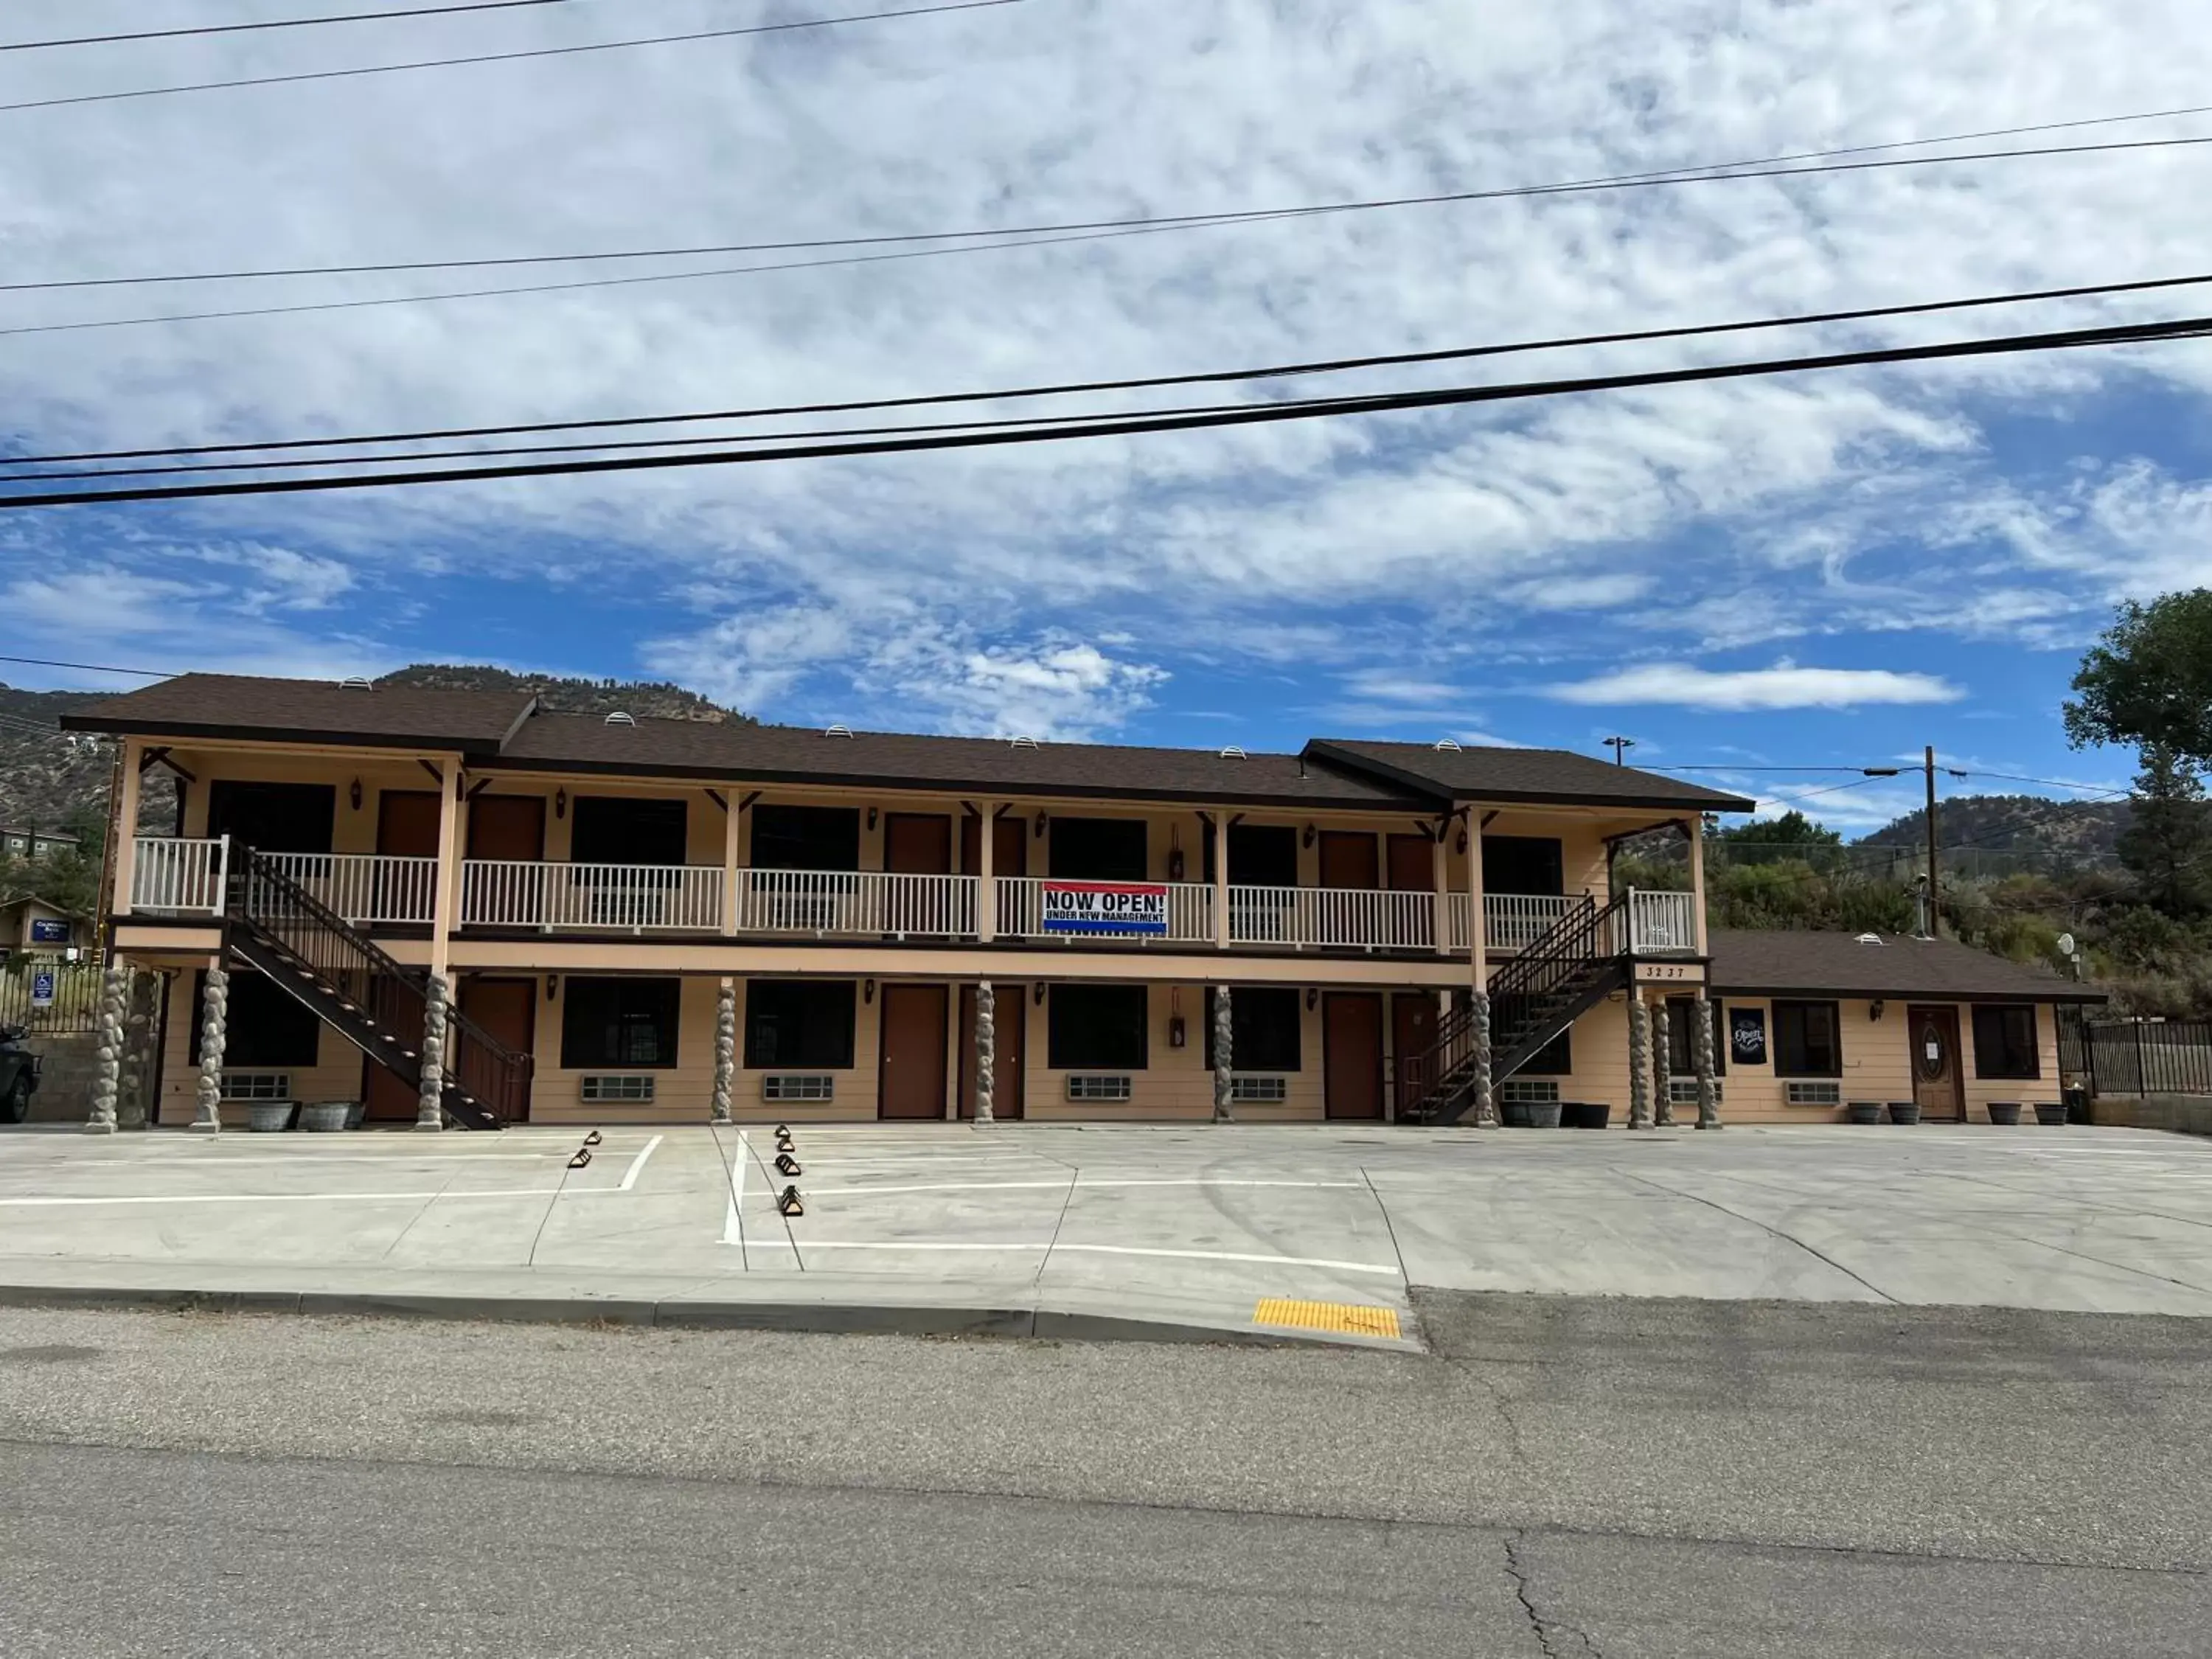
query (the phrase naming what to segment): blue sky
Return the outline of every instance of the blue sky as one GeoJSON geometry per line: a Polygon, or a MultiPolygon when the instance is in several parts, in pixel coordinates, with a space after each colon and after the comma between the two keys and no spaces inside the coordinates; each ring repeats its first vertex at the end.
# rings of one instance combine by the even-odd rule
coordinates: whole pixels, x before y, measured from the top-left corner
{"type": "MultiPolygon", "coordinates": [[[[2193,344],[1648,391],[1557,402],[1000,452],[0,518],[0,615],[38,656],[335,677],[430,659],[680,680],[774,720],[1263,747],[1324,733],[1596,746],[1620,732],[1650,764],[1881,765],[1933,744],[1966,770],[2124,784],[2130,757],[2068,752],[2056,716],[2076,659],[2121,600],[2212,579],[2212,347],[2193,344]]],[[[1740,0],[1564,0],[1537,9],[1438,0],[1029,0],[963,16],[285,88],[1,113],[0,262],[10,280],[904,232],[1486,188],[2189,106],[2212,83],[2212,37],[2192,3],[1879,0],[1843,8],[1740,0]]],[[[1437,207],[878,264],[313,313],[0,336],[0,442],[10,453],[810,401],[1239,366],[2196,272],[2210,148],[1437,207]]],[[[671,32],[732,21],[724,0],[587,0],[509,15],[9,56],[0,100],[671,32]]],[[[1344,390],[1594,372],[2187,313],[2206,291],[1944,318],[1345,378],[1344,390]]],[[[365,301],[480,284],[437,275],[0,295],[0,330],[263,303],[365,301]]],[[[187,0],[20,0],[9,38],[207,21],[187,0]]],[[[1851,830],[1917,804],[1910,779],[1808,802],[1851,830]]],[[[2087,128],[2076,140],[2212,133],[2203,117],[2087,128]]],[[[1732,781],[1770,800],[1826,781],[1744,769],[1732,781]]],[[[235,0],[225,19],[299,14],[302,0],[235,0]]],[[[628,277],[726,264],[698,260],[594,268],[628,277]]],[[[113,683],[27,667],[15,684],[113,683]]]]}

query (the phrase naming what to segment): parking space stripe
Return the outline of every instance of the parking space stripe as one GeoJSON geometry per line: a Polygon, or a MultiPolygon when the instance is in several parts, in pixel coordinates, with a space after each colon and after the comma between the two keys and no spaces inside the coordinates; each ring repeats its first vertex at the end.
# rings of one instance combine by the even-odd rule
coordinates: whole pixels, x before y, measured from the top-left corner
{"type": "Polygon", "coordinates": [[[823,1240],[805,1238],[798,1245],[802,1253],[815,1250],[848,1251],[858,1250],[930,1252],[1088,1254],[1313,1267],[1399,1278],[1397,1267],[1269,1254],[1057,1243],[1043,1240],[998,1243],[957,1241],[887,1240],[882,1241],[823,1240]]]}

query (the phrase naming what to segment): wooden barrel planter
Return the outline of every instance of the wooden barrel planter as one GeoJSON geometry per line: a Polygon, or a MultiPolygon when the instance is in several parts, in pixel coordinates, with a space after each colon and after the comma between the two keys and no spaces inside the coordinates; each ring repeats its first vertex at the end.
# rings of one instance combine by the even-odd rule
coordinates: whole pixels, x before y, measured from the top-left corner
{"type": "Polygon", "coordinates": [[[1523,1109],[1527,1120],[1527,1127],[1540,1129],[1556,1129],[1561,1126],[1563,1107],[1561,1103],[1554,1101],[1547,1103],[1528,1103],[1523,1109]]]}
{"type": "Polygon", "coordinates": [[[2064,1127],[2069,1120],[2068,1109],[2063,1102],[2055,1103],[2038,1102],[2033,1105],[2037,1124],[2045,1127],[2064,1127]]]}
{"type": "Polygon", "coordinates": [[[1891,1122],[1897,1125],[1910,1126],[1917,1125],[1921,1121],[1921,1109],[1917,1101],[1888,1103],[1887,1109],[1891,1122]]]}
{"type": "Polygon", "coordinates": [[[1883,1107],[1881,1103],[1855,1101],[1848,1103],[1849,1121],[1856,1125],[1877,1125],[1882,1121],[1883,1107]]]}
{"type": "Polygon", "coordinates": [[[1995,1126],[2015,1126],[2020,1125],[2022,1108],[2021,1103],[2003,1103],[1991,1102],[1988,1108],[1990,1121],[1995,1126]]]}

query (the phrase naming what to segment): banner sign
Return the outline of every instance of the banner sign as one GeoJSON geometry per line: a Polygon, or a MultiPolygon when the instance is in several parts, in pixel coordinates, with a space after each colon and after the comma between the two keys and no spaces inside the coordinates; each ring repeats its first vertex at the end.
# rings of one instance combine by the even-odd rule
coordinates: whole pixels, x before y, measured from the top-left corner
{"type": "Polygon", "coordinates": [[[31,1006],[34,1008],[51,1008],[55,1005],[57,978],[55,971],[50,969],[40,969],[33,973],[31,982],[31,1006]]]}
{"type": "Polygon", "coordinates": [[[34,918],[30,921],[30,942],[35,945],[69,944],[71,937],[71,923],[65,918],[34,918]]]}
{"type": "Polygon", "coordinates": [[[1164,936],[1168,931],[1168,888],[1165,884],[1048,881],[1042,884],[1042,924],[1044,933],[1164,936]]]}
{"type": "Polygon", "coordinates": [[[1759,1007],[1732,1007],[1729,1009],[1729,1061],[1735,1065],[1759,1066],[1766,1064],[1765,1011],[1759,1007]]]}

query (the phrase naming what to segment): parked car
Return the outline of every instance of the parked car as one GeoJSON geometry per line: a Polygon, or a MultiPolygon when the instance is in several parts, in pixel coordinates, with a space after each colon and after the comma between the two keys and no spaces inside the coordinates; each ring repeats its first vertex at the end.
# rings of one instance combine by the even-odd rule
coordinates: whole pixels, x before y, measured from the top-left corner
{"type": "Polygon", "coordinates": [[[0,1026],[0,1124],[20,1124],[27,1119],[31,1098],[39,1085],[41,1059],[24,1048],[25,1028],[0,1026]]]}

